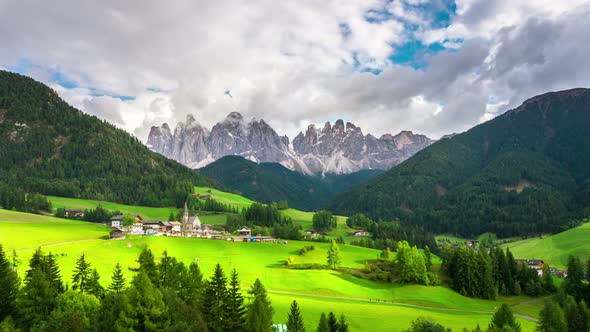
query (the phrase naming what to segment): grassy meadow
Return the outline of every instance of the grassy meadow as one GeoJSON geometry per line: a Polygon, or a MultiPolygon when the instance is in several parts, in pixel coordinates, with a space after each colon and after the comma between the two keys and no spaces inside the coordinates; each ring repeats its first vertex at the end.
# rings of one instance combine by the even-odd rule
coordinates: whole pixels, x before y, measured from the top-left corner
{"type": "Polygon", "coordinates": [[[238,208],[249,207],[254,201],[244,197],[237,194],[230,193],[221,191],[213,188],[205,187],[195,187],[194,192],[203,195],[211,195],[212,198],[219,202],[224,204],[228,204],[238,208]]]}
{"type": "MultiPolygon", "coordinates": [[[[472,327],[477,323],[487,326],[492,312],[501,302],[466,298],[445,287],[432,287],[381,283],[357,278],[337,271],[325,270],[300,270],[284,268],[283,261],[292,255],[296,264],[325,262],[327,244],[314,243],[316,249],[300,257],[297,251],[309,242],[291,241],[286,244],[256,243],[236,243],[220,240],[131,236],[124,240],[107,240],[108,228],[101,225],[9,211],[0,210],[0,242],[8,253],[15,249],[20,259],[19,273],[24,274],[30,257],[36,247],[43,246],[45,251],[55,254],[65,281],[69,282],[77,258],[84,252],[103,277],[103,283],[107,284],[114,266],[118,261],[123,265],[127,277],[131,278],[133,274],[129,269],[135,267],[138,254],[145,246],[149,246],[158,258],[164,250],[186,263],[197,261],[207,277],[216,263],[221,263],[227,274],[233,267],[238,270],[243,289],[250,287],[256,278],[260,278],[271,294],[277,322],[285,322],[289,303],[294,299],[299,302],[306,319],[306,325],[311,330],[315,329],[321,311],[343,312],[347,317],[353,330],[398,331],[408,327],[411,321],[420,316],[430,317],[441,323],[458,330],[466,326],[472,327]]],[[[344,267],[361,267],[368,260],[376,258],[380,252],[376,250],[345,245],[340,247],[344,267]]],[[[502,300],[515,304],[514,311],[519,313],[518,302],[526,302],[528,298],[509,298],[502,300]]],[[[528,314],[538,311],[527,302],[522,313],[528,314]]],[[[521,319],[525,331],[532,331],[533,323],[521,319]]]]}
{"type": "Polygon", "coordinates": [[[564,232],[552,235],[527,239],[508,243],[502,246],[510,249],[516,258],[531,259],[542,259],[551,266],[564,269],[566,267],[567,261],[569,255],[579,256],[584,261],[590,257],[590,243],[588,240],[590,237],[590,222],[564,232]]]}

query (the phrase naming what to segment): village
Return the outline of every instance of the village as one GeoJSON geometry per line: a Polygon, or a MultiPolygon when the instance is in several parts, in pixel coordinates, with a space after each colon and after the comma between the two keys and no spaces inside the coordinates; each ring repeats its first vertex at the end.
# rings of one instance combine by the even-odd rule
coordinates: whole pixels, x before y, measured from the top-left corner
{"type": "MultiPolygon", "coordinates": [[[[237,234],[231,234],[219,227],[214,227],[214,225],[203,224],[197,215],[189,215],[188,207],[185,202],[182,222],[176,221],[144,220],[141,215],[135,214],[131,216],[135,220],[132,224],[124,225],[124,218],[129,217],[121,214],[113,216],[105,225],[110,228],[109,239],[124,239],[127,235],[181,237],[223,240],[235,242],[267,242],[278,243],[279,241],[273,237],[253,234],[250,228],[243,226],[236,231],[237,234]]],[[[65,217],[78,218],[83,216],[84,210],[65,209],[65,217]]],[[[281,241],[281,243],[286,243],[286,241],[281,241]]]]}

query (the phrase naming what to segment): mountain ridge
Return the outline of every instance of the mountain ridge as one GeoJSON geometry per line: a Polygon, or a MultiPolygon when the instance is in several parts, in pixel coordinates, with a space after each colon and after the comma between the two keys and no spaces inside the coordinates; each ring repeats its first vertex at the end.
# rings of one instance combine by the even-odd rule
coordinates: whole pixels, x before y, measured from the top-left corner
{"type": "Polygon", "coordinates": [[[469,236],[489,231],[505,236],[559,231],[569,227],[571,222],[590,214],[590,172],[587,166],[590,162],[590,89],[577,88],[556,92],[550,92],[527,99],[523,104],[467,131],[438,141],[384,174],[334,199],[325,206],[339,214],[365,213],[374,218],[399,218],[405,222],[425,224],[433,231],[452,232],[469,236]]]}
{"type": "Polygon", "coordinates": [[[333,125],[329,122],[325,123],[322,129],[312,124],[307,127],[305,134],[301,131],[291,142],[286,135],[280,136],[262,119],[253,119],[247,122],[239,112],[232,112],[222,121],[217,123],[209,130],[198,124],[192,115],[187,115],[186,122],[178,122],[173,135],[168,124],[152,127],[148,136],[147,145],[151,149],[192,168],[200,168],[227,155],[237,155],[258,163],[271,162],[279,163],[288,168],[308,175],[319,174],[344,174],[351,173],[364,169],[388,169],[398,164],[426,146],[430,145],[433,141],[424,135],[415,134],[411,131],[403,131],[396,135],[384,134],[379,139],[370,134],[364,135],[361,128],[349,122],[345,124],[343,120],[337,120],[333,125]]]}

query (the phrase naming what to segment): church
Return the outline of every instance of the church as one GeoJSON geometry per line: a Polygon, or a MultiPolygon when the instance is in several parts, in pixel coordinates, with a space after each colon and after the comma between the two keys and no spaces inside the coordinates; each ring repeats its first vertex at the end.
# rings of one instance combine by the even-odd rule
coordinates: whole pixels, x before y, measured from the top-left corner
{"type": "Polygon", "coordinates": [[[189,216],[189,213],[186,201],[184,205],[183,222],[183,232],[185,236],[191,236],[194,234],[198,236],[202,235],[203,230],[201,221],[197,215],[189,216]]]}

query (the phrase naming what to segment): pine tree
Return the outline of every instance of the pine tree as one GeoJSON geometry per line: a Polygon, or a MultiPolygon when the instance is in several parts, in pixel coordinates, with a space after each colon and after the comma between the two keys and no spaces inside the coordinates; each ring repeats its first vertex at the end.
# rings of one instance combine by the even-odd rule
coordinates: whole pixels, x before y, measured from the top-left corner
{"type": "Polygon", "coordinates": [[[175,221],[176,219],[175,215],[174,215],[173,211],[171,211],[169,217],[168,216],[168,221],[175,221]]]}
{"type": "Polygon", "coordinates": [[[165,330],[168,325],[168,317],[165,303],[163,301],[163,296],[159,289],[153,284],[145,270],[140,270],[131,283],[131,287],[125,292],[125,297],[124,310],[121,311],[120,317],[117,321],[117,330],[134,331],[152,331],[165,330]]]}
{"type": "Polygon", "coordinates": [[[87,293],[95,296],[100,299],[104,296],[105,291],[104,287],[100,284],[100,276],[98,271],[95,267],[91,273],[88,285],[87,293]]]}
{"type": "Polygon", "coordinates": [[[389,248],[384,248],[380,255],[380,258],[387,261],[391,260],[392,254],[389,248]]]}
{"type": "Polygon", "coordinates": [[[322,312],[320,318],[317,330],[315,331],[320,332],[330,332],[330,327],[328,323],[328,321],[324,312],[322,312]]]}
{"type": "Polygon", "coordinates": [[[432,264],[431,257],[431,253],[430,248],[426,245],[424,248],[423,253],[424,253],[426,269],[427,272],[430,272],[432,264]]]}
{"type": "Polygon", "coordinates": [[[569,256],[567,266],[568,275],[565,279],[564,284],[564,288],[567,294],[571,295],[578,301],[583,298],[584,292],[584,286],[583,282],[584,276],[584,270],[579,258],[580,257],[569,256]]]}
{"type": "Polygon", "coordinates": [[[6,256],[1,243],[0,246],[0,323],[7,317],[10,316],[15,312],[16,306],[16,300],[18,292],[19,283],[20,283],[18,276],[14,267],[11,267],[11,264],[6,256]]]}
{"type": "Polygon", "coordinates": [[[341,313],[338,324],[338,332],[348,332],[349,330],[348,324],[344,315],[342,314],[341,313]]]}
{"type": "Polygon", "coordinates": [[[123,273],[122,268],[119,262],[118,261],[113,272],[112,279],[111,283],[108,288],[109,291],[114,293],[119,294],[124,290],[126,281],[124,276],[123,273]]]}
{"type": "Polygon", "coordinates": [[[305,332],[305,329],[303,317],[301,315],[300,310],[296,301],[293,301],[290,307],[290,312],[288,315],[287,330],[290,332],[305,332]]]}
{"type": "Polygon", "coordinates": [[[18,257],[17,253],[15,249],[13,249],[12,256],[11,265],[12,263],[12,268],[16,271],[20,262],[19,258],[18,257]]]}
{"type": "Polygon", "coordinates": [[[51,254],[44,256],[39,247],[34,253],[30,260],[23,287],[19,293],[17,301],[18,305],[20,327],[21,325],[26,331],[32,326],[46,319],[51,312],[55,309],[57,296],[62,293],[64,289],[59,270],[56,263],[51,254]]]}
{"type": "Polygon", "coordinates": [[[554,284],[549,265],[546,263],[544,263],[542,273],[543,273],[541,283],[544,290],[548,293],[554,292],[556,288],[554,284]]]}
{"type": "Polygon", "coordinates": [[[220,264],[218,263],[215,268],[214,273],[211,279],[205,282],[203,297],[202,296],[201,310],[203,314],[203,317],[210,331],[219,332],[223,332],[225,325],[224,319],[228,316],[225,313],[225,303],[227,299],[227,290],[226,286],[227,282],[226,278],[220,264]]]}
{"type": "Polygon", "coordinates": [[[561,310],[556,304],[551,301],[547,301],[542,309],[539,314],[539,321],[537,327],[537,331],[542,332],[567,332],[567,326],[564,319],[563,314],[561,310]]]}
{"type": "Polygon", "coordinates": [[[200,299],[203,289],[203,277],[199,267],[197,263],[192,262],[189,266],[188,270],[185,271],[186,275],[181,277],[180,284],[181,282],[181,287],[179,295],[188,305],[195,305],[199,303],[200,299]]]}
{"type": "Polygon", "coordinates": [[[139,265],[140,265],[139,269],[145,271],[153,285],[159,286],[159,280],[158,271],[152,251],[147,247],[142,250],[139,256],[138,261],[139,265]]]}
{"type": "Polygon", "coordinates": [[[72,289],[77,290],[81,293],[87,292],[89,288],[89,285],[92,271],[90,263],[86,262],[85,256],[84,252],[77,261],[72,278],[73,278],[72,289]]]}
{"type": "Polygon", "coordinates": [[[512,329],[515,332],[521,332],[521,327],[519,323],[517,323],[510,308],[507,304],[502,304],[499,309],[495,313],[491,322],[488,327],[488,332],[498,332],[503,331],[503,329],[507,327],[512,329]]]}
{"type": "Polygon", "coordinates": [[[338,320],[337,320],[336,316],[333,312],[329,312],[328,317],[328,324],[330,331],[331,332],[338,332],[339,328],[338,320]]]}
{"type": "Polygon", "coordinates": [[[248,325],[248,330],[254,332],[271,332],[273,310],[265,288],[259,279],[257,278],[255,282],[249,291],[250,296],[252,296],[253,300],[248,307],[247,319],[248,325]]]}
{"type": "Polygon", "coordinates": [[[327,254],[327,262],[329,267],[333,269],[335,269],[339,267],[341,263],[340,254],[340,250],[338,244],[333,240],[332,240],[329,248],[327,254]]]}
{"type": "Polygon", "coordinates": [[[244,301],[240,292],[238,274],[234,267],[231,273],[229,287],[227,291],[227,294],[225,310],[225,331],[234,331],[238,332],[242,331],[246,331],[246,310],[243,303],[244,301]]]}

